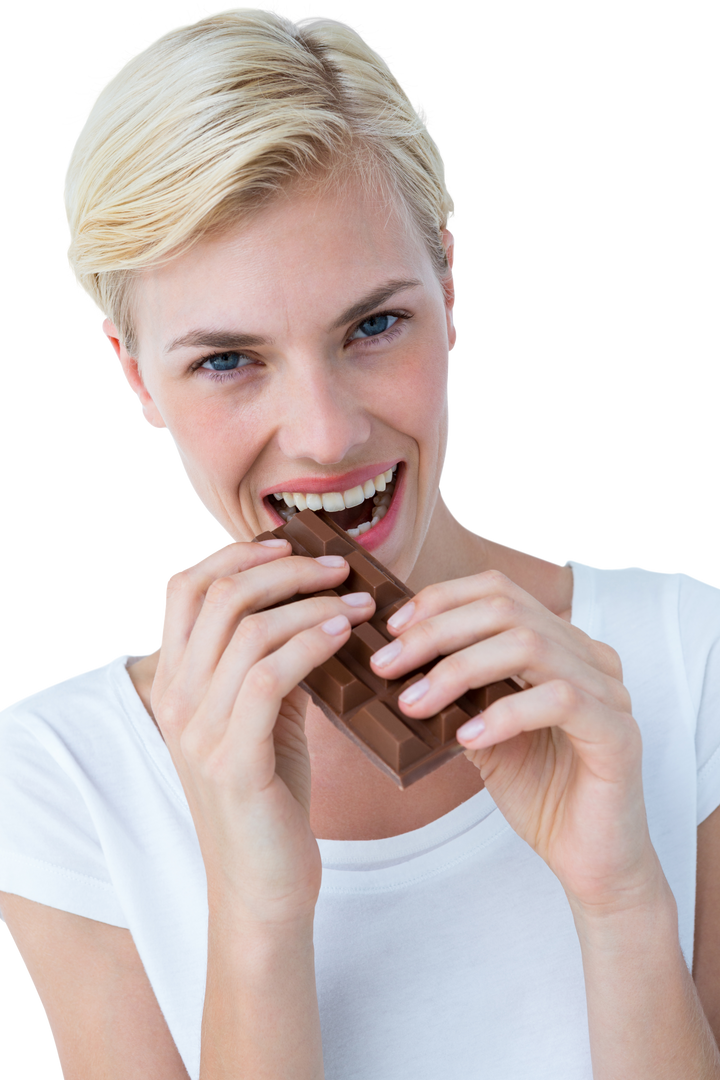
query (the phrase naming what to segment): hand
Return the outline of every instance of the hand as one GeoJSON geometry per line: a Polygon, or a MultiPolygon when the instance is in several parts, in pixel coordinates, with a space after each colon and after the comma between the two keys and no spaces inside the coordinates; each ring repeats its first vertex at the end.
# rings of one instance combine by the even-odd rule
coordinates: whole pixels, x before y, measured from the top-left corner
{"type": "Polygon", "coordinates": [[[500,699],[458,731],[458,739],[466,748],[466,755],[479,769],[489,791],[511,826],[542,857],[558,877],[572,902],[598,911],[636,902],[658,883],[659,863],[649,839],[641,780],[641,735],[631,712],[630,697],[622,682],[621,662],[614,651],[556,616],[499,572],[492,571],[427,587],[407,606],[411,615],[397,628],[398,639],[375,656],[381,660],[401,643],[393,660],[380,667],[375,659],[372,666],[386,678],[395,678],[444,654],[422,682],[414,685],[402,706],[408,716],[429,717],[466,691],[513,675],[530,685],[523,692],[500,699]]]}
{"type": "Polygon", "coordinates": [[[347,562],[336,556],[313,559],[292,556],[288,542],[273,540],[262,543],[235,543],[170,580],[163,641],[152,693],[152,709],[181,779],[194,820],[206,868],[210,901],[215,891],[251,920],[276,924],[306,917],[313,912],[322,876],[319,851],[309,825],[310,771],[304,728],[307,698],[297,684],[348,640],[352,625],[371,617],[375,606],[367,593],[303,599],[271,610],[263,610],[298,593],[336,588],[348,574],[347,562]]]}

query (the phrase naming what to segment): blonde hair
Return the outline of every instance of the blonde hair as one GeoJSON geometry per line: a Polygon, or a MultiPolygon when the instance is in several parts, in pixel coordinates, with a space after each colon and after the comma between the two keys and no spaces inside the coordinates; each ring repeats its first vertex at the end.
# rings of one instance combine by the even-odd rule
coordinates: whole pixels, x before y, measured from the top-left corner
{"type": "Polygon", "coordinates": [[[237,9],[169,33],[127,64],[101,93],[76,144],[67,175],[66,204],[71,233],[70,262],[79,281],[116,326],[131,356],[138,353],[131,315],[131,285],[137,273],[186,251],[203,236],[255,211],[291,183],[332,178],[348,172],[397,195],[428,247],[440,277],[448,266],[441,236],[453,204],[445,187],[442,160],[423,123],[384,62],[351,28],[332,20],[314,19],[295,24],[273,13],[237,9]]]}

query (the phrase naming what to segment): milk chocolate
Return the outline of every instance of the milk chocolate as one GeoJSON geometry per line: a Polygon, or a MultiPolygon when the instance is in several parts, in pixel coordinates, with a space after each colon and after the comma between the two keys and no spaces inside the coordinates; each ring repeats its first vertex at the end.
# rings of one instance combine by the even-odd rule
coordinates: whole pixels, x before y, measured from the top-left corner
{"type": "Polygon", "coordinates": [[[464,750],[454,736],[463,723],[501,697],[522,689],[514,679],[506,679],[466,693],[429,719],[412,719],[402,712],[397,698],[406,687],[424,676],[441,658],[437,658],[395,680],[382,679],[370,668],[369,657],[394,638],[387,629],[387,621],[414,593],[334,522],[328,512],[305,510],[294,514],[283,526],[254,538],[260,540],[277,537],[290,541],[294,555],[313,557],[332,554],[344,556],[350,567],[350,574],[336,589],[320,595],[337,595],[357,591],[368,591],[376,602],[376,612],[369,621],[354,627],[347,643],[325,663],[311,672],[301,685],[326,715],[347,736],[394,782],[403,789],[464,750]]]}

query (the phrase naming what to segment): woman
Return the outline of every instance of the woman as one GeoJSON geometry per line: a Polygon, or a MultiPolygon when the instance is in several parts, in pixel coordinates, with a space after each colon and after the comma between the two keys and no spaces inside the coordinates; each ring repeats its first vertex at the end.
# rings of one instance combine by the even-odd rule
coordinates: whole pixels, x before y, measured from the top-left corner
{"type": "Polygon", "coordinates": [[[450,516],[437,491],[445,446],[447,356],[454,343],[450,206],[437,150],[384,65],[350,30],[325,21],[294,27],[273,16],[249,11],[219,16],[168,36],[129,65],[102,95],[77,145],[67,183],[75,271],[108,316],[104,327],[150,424],[169,427],[198,495],[236,541],[170,582],[162,647],[156,655],[119,662],[36,696],[4,714],[3,725],[1,908],[44,1000],[67,1076],[251,1077],[719,1077],[716,872],[720,859],[720,789],[712,774],[720,739],[717,592],[687,578],[552,565],[478,538],[450,516]],[[337,520],[419,594],[394,619],[395,642],[373,658],[376,671],[393,680],[439,656],[444,657],[404,700],[407,716],[428,717],[467,689],[514,674],[528,685],[523,693],[497,702],[457,733],[466,753],[401,793],[309,704],[297,684],[375,610],[367,594],[316,597],[272,608],[295,594],[330,590],[348,575],[344,559],[292,559],[284,541],[248,542],[281,522],[278,497],[299,506],[311,496],[344,496],[337,520]],[[385,516],[344,495],[388,473],[394,485],[385,516]]]}

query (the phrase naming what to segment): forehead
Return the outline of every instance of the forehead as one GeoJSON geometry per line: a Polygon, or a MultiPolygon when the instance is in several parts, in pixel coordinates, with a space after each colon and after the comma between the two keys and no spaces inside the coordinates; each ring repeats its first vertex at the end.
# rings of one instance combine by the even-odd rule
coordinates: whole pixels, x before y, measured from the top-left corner
{"type": "Polygon", "coordinates": [[[410,218],[399,201],[348,182],[342,187],[282,194],[249,221],[200,242],[188,252],[161,267],[142,274],[137,283],[135,313],[140,342],[154,346],[183,330],[209,320],[225,323],[241,319],[246,330],[251,329],[247,319],[263,324],[263,332],[277,333],[308,320],[332,321],[339,311],[387,279],[424,279],[434,276],[430,258],[410,218]]]}

